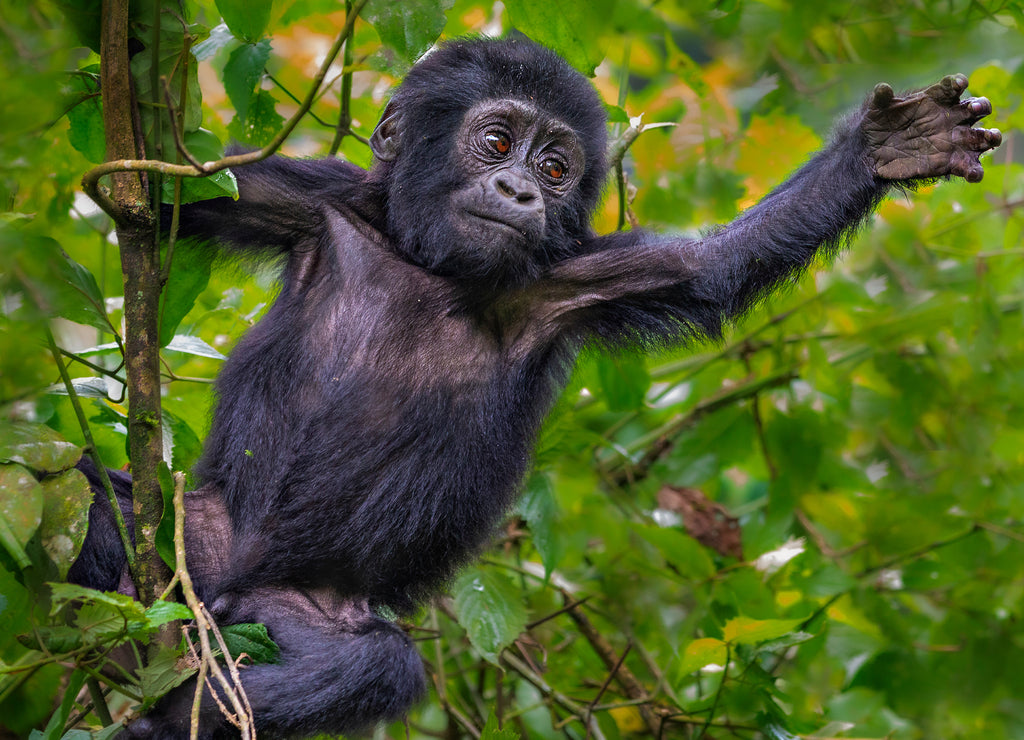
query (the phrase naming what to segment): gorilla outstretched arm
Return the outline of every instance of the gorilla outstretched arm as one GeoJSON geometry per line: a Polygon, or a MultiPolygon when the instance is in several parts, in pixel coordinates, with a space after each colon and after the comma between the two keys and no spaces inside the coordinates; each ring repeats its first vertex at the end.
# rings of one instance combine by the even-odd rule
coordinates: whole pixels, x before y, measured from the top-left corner
{"type": "Polygon", "coordinates": [[[829,144],[775,190],[731,223],[692,240],[662,236],[639,230],[595,238],[585,246],[588,254],[559,263],[530,291],[546,308],[536,313],[547,317],[550,332],[572,332],[618,342],[650,338],[720,337],[724,321],[740,315],[767,293],[805,268],[819,252],[832,253],[847,239],[891,189],[912,186],[914,182],[953,175],[977,182],[983,174],[978,155],[1000,144],[999,131],[972,127],[992,110],[985,98],[960,99],[968,79],[956,74],[928,88],[897,99],[887,85],[880,85],[860,111],[840,122],[829,144]]]}
{"type": "MultiPolygon", "coordinates": [[[[335,160],[270,159],[238,170],[240,197],[183,206],[181,234],[250,254],[288,255],[280,294],[266,316],[240,340],[217,380],[218,402],[198,473],[204,483],[192,505],[203,513],[187,555],[203,597],[223,623],[260,619],[282,646],[282,664],[253,667],[241,673],[257,711],[257,730],[285,735],[348,730],[401,714],[423,691],[419,657],[403,633],[372,612],[378,604],[408,614],[486,542],[508,509],[529,466],[532,444],[582,345],[591,341],[653,343],[721,335],[723,324],[805,267],[822,247],[834,251],[891,188],[951,175],[980,180],[979,154],[999,144],[999,132],[971,127],[991,110],[986,99],[959,100],[967,81],[961,75],[901,98],[882,85],[860,111],[840,124],[831,143],[758,205],[698,240],[655,235],[642,230],[596,237],[589,224],[605,177],[605,116],[590,83],[552,52],[522,39],[451,41],[417,63],[394,94],[371,141],[377,160],[369,173],[335,160]]],[[[188,689],[182,687],[129,730],[138,737],[182,737],[188,689]]],[[[108,562],[88,554],[117,536],[90,531],[84,551],[114,579],[108,562]]],[[[228,727],[213,710],[204,714],[202,737],[219,737],[228,727]]]]}

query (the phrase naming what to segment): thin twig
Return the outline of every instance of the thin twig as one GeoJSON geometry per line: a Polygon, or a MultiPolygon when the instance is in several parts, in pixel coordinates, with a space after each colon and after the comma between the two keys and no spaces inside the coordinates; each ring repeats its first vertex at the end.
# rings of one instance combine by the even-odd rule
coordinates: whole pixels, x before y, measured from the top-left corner
{"type": "MultiPolygon", "coordinates": [[[[630,641],[626,646],[615,665],[609,672],[605,680],[596,694],[586,708],[586,733],[585,738],[589,740],[590,734],[591,720],[596,707],[623,664],[632,646],[630,641]]],[[[638,706],[642,706],[642,700],[638,700],[638,706]]]]}
{"type": "Polygon", "coordinates": [[[56,344],[51,330],[47,329],[46,334],[48,345],[67,392],[86,443],[89,454],[94,463],[111,507],[118,533],[125,552],[128,565],[134,576],[135,553],[117,497],[92,435],[90,426],[86,418],[76,391],[63,361],[61,351],[56,344]]]}
{"type": "Polygon", "coordinates": [[[205,177],[222,170],[260,161],[274,154],[291,133],[316,99],[320,88],[330,68],[352,30],[355,20],[368,0],[356,0],[343,28],[325,58],[314,79],[309,92],[295,113],[269,143],[261,149],[251,152],[223,157],[219,160],[204,163],[200,166],[173,164],[159,160],[141,159],[118,159],[106,162],[91,169],[82,178],[83,189],[102,209],[117,220],[121,215],[121,209],[100,186],[100,180],[108,175],[120,172],[153,172],[168,176],[193,177],[205,177]]]}
{"type": "MultiPolygon", "coordinates": [[[[179,578],[187,604],[194,613],[201,649],[201,664],[206,664],[223,691],[236,714],[232,715],[225,711],[225,716],[240,729],[242,740],[256,740],[252,710],[241,683],[237,668],[212,617],[195,594],[191,577],[187,570],[184,537],[185,509],[184,499],[185,477],[183,473],[174,473],[174,542],[176,561],[175,573],[179,578]],[[211,646],[209,637],[210,631],[214,632],[233,681],[229,681],[222,671],[211,646]]],[[[198,731],[198,712],[194,712],[192,727],[193,734],[198,731]]],[[[196,693],[201,695],[204,688],[204,681],[196,681],[196,693]]],[[[211,695],[221,705],[219,696],[211,687],[211,695]]],[[[195,697],[193,708],[200,700],[195,697]]]]}

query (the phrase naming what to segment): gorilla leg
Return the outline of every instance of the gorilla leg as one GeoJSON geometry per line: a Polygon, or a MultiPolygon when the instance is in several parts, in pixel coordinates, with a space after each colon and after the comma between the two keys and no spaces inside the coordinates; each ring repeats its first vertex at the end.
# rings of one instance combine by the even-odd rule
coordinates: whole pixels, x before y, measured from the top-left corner
{"type": "MultiPolygon", "coordinates": [[[[370,729],[366,718],[390,720],[400,718],[425,692],[424,670],[417,650],[401,629],[375,615],[364,600],[345,599],[331,590],[306,591],[268,587],[232,601],[222,600],[213,606],[218,623],[262,622],[281,649],[279,662],[241,668],[241,680],[255,717],[257,734],[262,737],[283,737],[321,733],[356,733],[370,729]]],[[[189,715],[195,689],[194,679],[171,692],[150,713],[128,726],[130,737],[175,740],[188,737],[189,715]]],[[[238,736],[221,713],[207,685],[202,702],[199,737],[208,740],[238,736]]]]}

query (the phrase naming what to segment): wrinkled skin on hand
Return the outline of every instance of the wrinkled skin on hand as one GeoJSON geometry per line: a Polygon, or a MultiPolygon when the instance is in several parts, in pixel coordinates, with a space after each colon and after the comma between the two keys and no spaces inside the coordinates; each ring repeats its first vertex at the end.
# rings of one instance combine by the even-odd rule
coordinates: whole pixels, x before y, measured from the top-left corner
{"type": "Polygon", "coordinates": [[[884,83],[877,85],[865,106],[861,127],[868,144],[870,166],[878,177],[891,180],[925,179],[953,175],[963,177],[969,182],[979,182],[985,174],[979,160],[980,154],[999,146],[1002,134],[996,129],[974,128],[974,124],[992,112],[991,103],[985,97],[960,99],[969,82],[966,75],[958,74],[944,77],[941,81],[924,89],[897,97],[890,85],[884,83]]]}

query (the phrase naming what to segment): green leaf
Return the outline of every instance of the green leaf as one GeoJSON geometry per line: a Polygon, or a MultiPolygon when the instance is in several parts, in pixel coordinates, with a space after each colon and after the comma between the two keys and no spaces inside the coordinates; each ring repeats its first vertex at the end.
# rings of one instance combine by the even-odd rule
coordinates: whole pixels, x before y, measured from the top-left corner
{"type": "Polygon", "coordinates": [[[570,64],[587,76],[593,76],[596,67],[604,59],[604,51],[600,44],[601,37],[607,29],[607,21],[614,13],[618,0],[594,0],[586,3],[581,0],[567,0],[563,2],[551,2],[547,0],[509,0],[504,4],[514,27],[535,41],[553,49],[563,56],[570,64]]]}
{"type": "Polygon", "coordinates": [[[159,145],[162,151],[147,152],[152,157],[159,155],[166,161],[176,161],[177,154],[170,123],[167,118],[166,101],[168,93],[176,112],[183,118],[178,132],[187,134],[198,129],[202,122],[201,93],[198,77],[198,64],[185,45],[185,28],[178,22],[165,22],[161,24],[159,52],[159,59],[154,60],[152,48],[148,41],[151,30],[151,17],[139,20],[139,31],[147,40],[146,46],[132,56],[130,64],[137,98],[141,101],[159,101],[160,108],[139,105],[143,133],[150,148],[159,145]],[[155,60],[160,78],[157,82],[158,89],[153,90],[152,67],[155,60]],[[158,125],[161,135],[158,140],[154,134],[158,125]]]}
{"type": "Polygon", "coordinates": [[[397,53],[403,64],[400,68],[409,65],[417,59],[434,44],[446,25],[445,11],[453,6],[455,0],[406,0],[402,2],[394,2],[390,0],[369,0],[362,15],[372,23],[382,42],[397,53]]]}
{"type": "Polygon", "coordinates": [[[103,14],[102,9],[102,0],[62,0],[58,6],[67,19],[76,36],[80,43],[98,53],[100,49],[100,39],[103,14]]]}
{"type": "MultiPolygon", "coordinates": [[[[182,666],[181,655],[180,651],[167,646],[160,646],[156,656],[150,659],[146,667],[140,670],[137,674],[144,697],[152,699],[159,697],[176,687],[180,685],[197,672],[197,668],[182,666]]],[[[145,706],[153,702],[147,702],[145,706]]]]}
{"type": "MultiPolygon", "coordinates": [[[[161,297],[160,336],[161,346],[167,346],[174,343],[175,338],[174,333],[184,318],[192,308],[196,299],[208,286],[214,257],[213,250],[179,248],[174,252],[167,286],[161,297]]],[[[178,351],[190,351],[176,347],[178,351]]],[[[216,352],[210,348],[209,352],[216,352]]],[[[216,356],[210,354],[204,356],[216,356]]]]}
{"type": "Polygon", "coordinates": [[[707,549],[691,537],[678,529],[670,527],[661,527],[654,525],[638,525],[633,527],[644,539],[656,546],[666,560],[675,567],[684,578],[700,581],[711,577],[717,571],[707,549]]]}
{"type": "MultiPolygon", "coordinates": [[[[236,660],[244,654],[254,663],[276,663],[280,650],[276,643],[270,638],[265,625],[256,623],[245,623],[229,625],[220,629],[223,638],[233,659],[236,660]]],[[[216,638],[211,634],[211,644],[216,645],[216,638]]]]}
{"type": "Polygon", "coordinates": [[[727,644],[720,640],[712,638],[700,638],[689,643],[686,647],[676,671],[677,683],[693,672],[709,665],[725,666],[728,655],[727,644]]]}
{"type": "Polygon", "coordinates": [[[250,101],[256,88],[263,76],[265,67],[270,55],[271,48],[270,39],[264,39],[258,43],[242,45],[232,52],[222,74],[225,90],[236,110],[239,121],[244,123],[247,117],[250,101]]]}
{"type": "Polygon", "coordinates": [[[800,619],[786,620],[757,620],[745,617],[735,617],[727,622],[723,630],[723,637],[725,641],[735,644],[753,645],[764,641],[777,639],[796,629],[804,620],[800,619]]]}
{"type": "MultiPolygon", "coordinates": [[[[34,597],[23,584],[18,581],[13,573],[0,565],[0,647],[5,657],[14,654],[8,651],[8,646],[15,641],[15,636],[31,629],[32,609],[34,597]]],[[[0,668],[4,664],[0,660],[0,668]]]]}
{"type": "Polygon", "coordinates": [[[559,530],[560,515],[557,502],[551,487],[550,481],[546,476],[539,474],[532,477],[518,505],[521,516],[525,519],[529,527],[533,543],[541,557],[546,574],[550,574],[557,566],[564,554],[565,546],[563,535],[559,530]]]}
{"type": "Polygon", "coordinates": [[[90,161],[97,164],[105,161],[106,144],[103,117],[102,102],[98,89],[91,89],[95,86],[83,84],[77,76],[75,86],[84,90],[76,104],[68,110],[67,115],[69,122],[68,139],[72,146],[90,161]]]}
{"type": "Polygon", "coordinates": [[[35,532],[41,522],[43,507],[43,492],[38,482],[28,469],[16,464],[0,464],[0,543],[12,558],[23,568],[29,567],[32,563],[25,551],[24,547],[35,532]]]}
{"type": "Polygon", "coordinates": [[[52,601],[51,614],[55,615],[67,605],[73,603],[95,603],[105,605],[130,619],[144,619],[145,611],[143,606],[132,597],[114,592],[104,592],[70,583],[50,583],[52,601]]]}
{"type": "Polygon", "coordinates": [[[213,57],[218,51],[236,46],[240,43],[231,32],[225,23],[221,23],[211,29],[208,37],[192,47],[193,54],[198,61],[205,61],[213,57]]]}
{"type": "Polygon", "coordinates": [[[176,620],[191,620],[194,616],[190,608],[183,604],[161,600],[158,600],[146,610],[146,617],[152,627],[156,628],[168,622],[176,620]]]}
{"type": "Polygon", "coordinates": [[[272,0],[216,0],[216,7],[221,14],[225,22],[235,36],[249,43],[254,43],[260,40],[269,23],[273,4],[272,0]]]}
{"type": "Polygon", "coordinates": [[[162,413],[162,419],[164,431],[173,441],[170,469],[174,471],[186,471],[186,485],[189,485],[190,479],[187,471],[191,471],[202,453],[202,443],[195,431],[182,417],[165,408],[162,413]]]}
{"type": "Polygon", "coordinates": [[[480,735],[480,740],[519,740],[520,736],[518,732],[509,724],[505,727],[499,729],[498,721],[496,716],[492,710],[489,715],[486,723],[480,735]]]}
{"type": "MultiPolygon", "coordinates": [[[[193,177],[181,178],[181,204],[190,203],[218,197],[238,197],[237,182],[233,173],[229,170],[222,170],[206,177],[193,177]]],[[[212,133],[203,129],[186,132],[184,139],[185,147],[196,160],[202,163],[216,161],[223,157],[223,146],[220,140],[212,133]]],[[[201,250],[189,250],[187,263],[196,260],[195,271],[200,272],[212,257],[208,255],[204,256],[201,250]]],[[[169,204],[174,202],[174,178],[163,178],[162,201],[169,204]]],[[[175,260],[171,268],[170,289],[174,289],[175,270],[180,270],[179,260],[175,260]]],[[[172,321],[176,313],[172,313],[170,318],[162,320],[161,332],[172,321]]],[[[182,298],[175,298],[171,310],[181,311],[173,308],[182,298]]],[[[192,271],[186,264],[186,273],[192,271]]],[[[184,308],[186,314],[191,304],[184,308]]],[[[165,300],[164,311],[168,311],[165,300]]]]}
{"type": "Polygon", "coordinates": [[[105,310],[105,301],[95,278],[89,270],[69,257],[61,250],[62,260],[57,262],[60,273],[71,289],[66,295],[72,296],[66,307],[60,312],[61,316],[77,323],[87,324],[104,332],[113,331],[105,310]]]}
{"type": "MultiPolygon", "coordinates": [[[[174,482],[169,468],[166,462],[161,461],[157,471],[162,495],[162,511],[161,516],[154,539],[156,548],[161,558],[171,571],[175,570],[177,561],[173,537],[174,537],[175,515],[173,503],[174,489],[174,482]]],[[[165,432],[165,440],[173,436],[165,432]]],[[[164,426],[168,425],[165,419],[164,426]]]]}
{"type": "Polygon", "coordinates": [[[276,112],[276,100],[270,92],[263,90],[257,90],[250,102],[248,109],[248,114],[244,122],[239,120],[237,116],[233,118],[228,127],[229,134],[241,142],[256,147],[261,147],[269,143],[282,127],[285,119],[276,112]]]}
{"type": "Polygon", "coordinates": [[[40,484],[43,494],[44,503],[39,533],[42,544],[50,558],[57,566],[60,577],[64,578],[79,552],[86,536],[88,525],[88,514],[93,498],[93,493],[85,476],[78,469],[71,469],[60,474],[46,477],[40,484]]]}
{"type": "Polygon", "coordinates": [[[512,585],[508,578],[496,572],[492,568],[476,567],[462,574],[457,580],[453,589],[454,606],[458,622],[466,631],[471,642],[487,661],[497,665],[500,652],[515,640],[524,629],[526,622],[526,611],[522,603],[519,590],[512,585]]]}
{"type": "Polygon", "coordinates": [[[52,627],[42,626],[35,629],[30,633],[18,636],[18,641],[26,647],[32,650],[39,650],[41,646],[49,653],[57,655],[65,654],[81,648],[85,641],[83,633],[78,627],[66,626],[60,626],[52,627]]]}
{"type": "Polygon", "coordinates": [[[181,352],[201,357],[205,357],[220,360],[226,360],[225,356],[198,337],[185,335],[175,335],[171,341],[167,343],[165,350],[181,352]]]}
{"type": "Polygon", "coordinates": [[[53,473],[65,470],[73,466],[81,456],[81,449],[63,438],[60,434],[45,425],[20,422],[9,422],[0,426],[0,462],[9,462],[18,463],[41,473],[53,473]]]}

